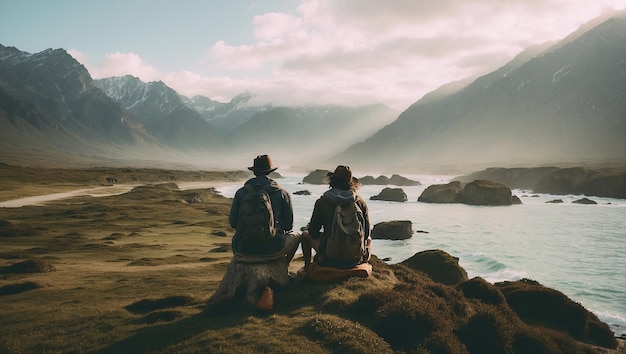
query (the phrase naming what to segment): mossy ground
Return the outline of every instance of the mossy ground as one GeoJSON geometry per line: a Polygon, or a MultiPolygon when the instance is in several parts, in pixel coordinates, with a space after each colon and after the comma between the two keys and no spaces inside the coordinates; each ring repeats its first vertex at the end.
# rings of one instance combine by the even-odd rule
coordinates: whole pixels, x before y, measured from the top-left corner
{"type": "MultiPolygon", "coordinates": [[[[424,274],[402,265],[390,266],[373,257],[374,273],[367,279],[353,278],[337,284],[320,284],[296,279],[286,288],[275,291],[275,312],[268,314],[238,306],[220,311],[206,307],[207,301],[218,286],[231,259],[230,238],[233,232],[226,221],[231,201],[216,194],[210,189],[181,191],[161,182],[183,181],[182,177],[162,179],[173,172],[155,171],[141,178],[147,185],[117,196],[69,198],[37,206],[0,209],[0,352],[14,353],[79,352],[123,353],[207,353],[376,353],[395,352],[468,353],[503,352],[589,353],[609,351],[579,342],[563,332],[524,323],[506,303],[497,288],[487,282],[454,287],[434,282],[424,274]]],[[[29,171],[4,173],[2,196],[24,193],[28,186],[40,183],[47,170],[34,175],[29,171]]],[[[99,184],[98,172],[79,177],[64,170],[65,175],[73,176],[72,187],[99,184]]],[[[217,173],[214,181],[243,178],[245,174],[217,173]]],[[[62,189],[66,182],[59,181],[44,188],[49,192],[62,189]]],[[[302,259],[295,259],[290,268],[295,272],[302,264],[302,259]]]]}

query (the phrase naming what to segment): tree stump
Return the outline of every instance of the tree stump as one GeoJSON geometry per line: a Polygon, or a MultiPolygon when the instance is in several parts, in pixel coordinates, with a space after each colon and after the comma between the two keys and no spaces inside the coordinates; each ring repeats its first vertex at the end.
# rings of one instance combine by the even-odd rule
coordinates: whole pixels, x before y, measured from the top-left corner
{"type": "Polygon", "coordinates": [[[237,257],[233,257],[218,288],[208,301],[208,305],[211,307],[237,303],[242,300],[244,305],[254,307],[264,288],[268,286],[274,289],[286,286],[289,282],[288,268],[287,261],[285,257],[262,263],[246,263],[239,261],[237,257]]]}

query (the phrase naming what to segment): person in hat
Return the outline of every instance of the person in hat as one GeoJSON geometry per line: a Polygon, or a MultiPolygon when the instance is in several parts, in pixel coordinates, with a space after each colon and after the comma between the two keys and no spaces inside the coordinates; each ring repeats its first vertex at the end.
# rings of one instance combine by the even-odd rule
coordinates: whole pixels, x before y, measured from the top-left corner
{"type": "Polygon", "coordinates": [[[304,266],[298,273],[305,275],[308,273],[312,260],[312,250],[315,250],[315,260],[322,264],[340,268],[351,268],[357,265],[359,262],[348,264],[329,264],[328,260],[324,259],[326,243],[323,230],[330,230],[332,226],[334,211],[337,204],[343,204],[349,201],[356,201],[357,206],[361,209],[364,217],[364,225],[366,245],[368,254],[371,254],[371,249],[370,224],[367,205],[363,199],[357,192],[360,185],[358,181],[352,174],[352,170],[348,166],[338,165],[333,173],[328,173],[328,178],[329,188],[315,203],[311,218],[309,224],[303,231],[301,237],[301,244],[304,260],[304,266]]]}
{"type": "Polygon", "coordinates": [[[254,159],[253,166],[247,168],[256,175],[244,183],[244,186],[237,190],[234,197],[229,215],[229,223],[232,228],[237,230],[240,220],[240,208],[245,196],[249,192],[246,186],[258,186],[265,189],[269,195],[275,223],[276,234],[271,241],[261,246],[248,244],[235,232],[232,241],[233,253],[238,257],[247,257],[248,261],[255,261],[271,260],[286,256],[288,265],[299,246],[300,234],[292,231],[293,225],[293,209],[290,193],[268,176],[277,169],[268,155],[259,155],[254,159]]]}

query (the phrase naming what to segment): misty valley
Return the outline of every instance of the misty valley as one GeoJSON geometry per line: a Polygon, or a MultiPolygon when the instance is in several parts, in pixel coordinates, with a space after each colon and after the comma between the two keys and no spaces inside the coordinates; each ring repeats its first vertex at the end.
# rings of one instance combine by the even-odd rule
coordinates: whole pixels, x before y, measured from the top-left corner
{"type": "MultiPolygon", "coordinates": [[[[285,105],[259,101],[252,90],[223,103],[201,95],[186,97],[161,81],[145,82],[131,75],[94,79],[88,70],[65,49],[58,48],[32,53],[0,44],[0,328],[0,353],[50,352],[149,353],[246,352],[377,353],[625,353],[626,330],[625,244],[626,226],[626,18],[622,15],[584,26],[558,42],[528,48],[495,71],[442,85],[400,112],[377,102],[364,105],[285,105]],[[228,218],[234,193],[252,174],[245,168],[260,154],[269,154],[279,168],[274,177],[291,195],[298,229],[309,221],[316,199],[328,189],[328,173],[338,165],[350,166],[361,183],[360,191],[372,212],[372,224],[399,222],[409,225],[405,239],[374,239],[371,276],[334,283],[317,283],[295,277],[275,292],[276,311],[267,314],[239,305],[213,309],[206,304],[220,284],[233,256],[228,218]],[[485,195],[504,191],[506,202],[482,203],[485,195]],[[450,282],[440,271],[452,269],[459,276],[450,282]],[[385,192],[395,193],[391,199],[382,196],[385,192]],[[440,194],[428,200],[426,193],[440,194]]],[[[301,252],[288,267],[296,275],[303,260],[301,252]]]]}

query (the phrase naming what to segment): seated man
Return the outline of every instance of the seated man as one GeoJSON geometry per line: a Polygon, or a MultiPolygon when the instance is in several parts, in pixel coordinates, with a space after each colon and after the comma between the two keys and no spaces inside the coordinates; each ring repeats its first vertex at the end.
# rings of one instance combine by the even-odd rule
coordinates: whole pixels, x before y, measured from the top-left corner
{"type": "Polygon", "coordinates": [[[308,226],[308,230],[304,230],[301,237],[304,260],[304,268],[300,271],[306,274],[310,271],[312,250],[316,251],[315,264],[324,267],[343,269],[352,269],[361,264],[367,264],[370,273],[371,267],[368,263],[371,252],[370,224],[367,205],[361,196],[356,193],[359,187],[358,180],[352,176],[352,172],[349,167],[339,165],[334,172],[328,175],[330,188],[317,200],[308,226]],[[358,221],[358,224],[345,225],[337,226],[342,221],[337,219],[336,214],[338,204],[347,215],[344,222],[358,221]],[[347,237],[348,242],[341,241],[340,237],[346,237],[346,235],[336,235],[344,232],[349,232],[354,234],[347,237]],[[345,231],[349,229],[354,231],[345,231]]]}
{"type": "Polygon", "coordinates": [[[269,155],[258,155],[253,162],[253,166],[247,168],[254,173],[255,177],[248,180],[235,194],[229,216],[230,226],[236,230],[235,234],[232,240],[232,247],[235,259],[243,262],[260,263],[286,257],[286,262],[288,266],[298,248],[300,235],[291,231],[293,226],[293,209],[289,192],[268,176],[272,172],[278,168],[273,166],[269,155]]]}

